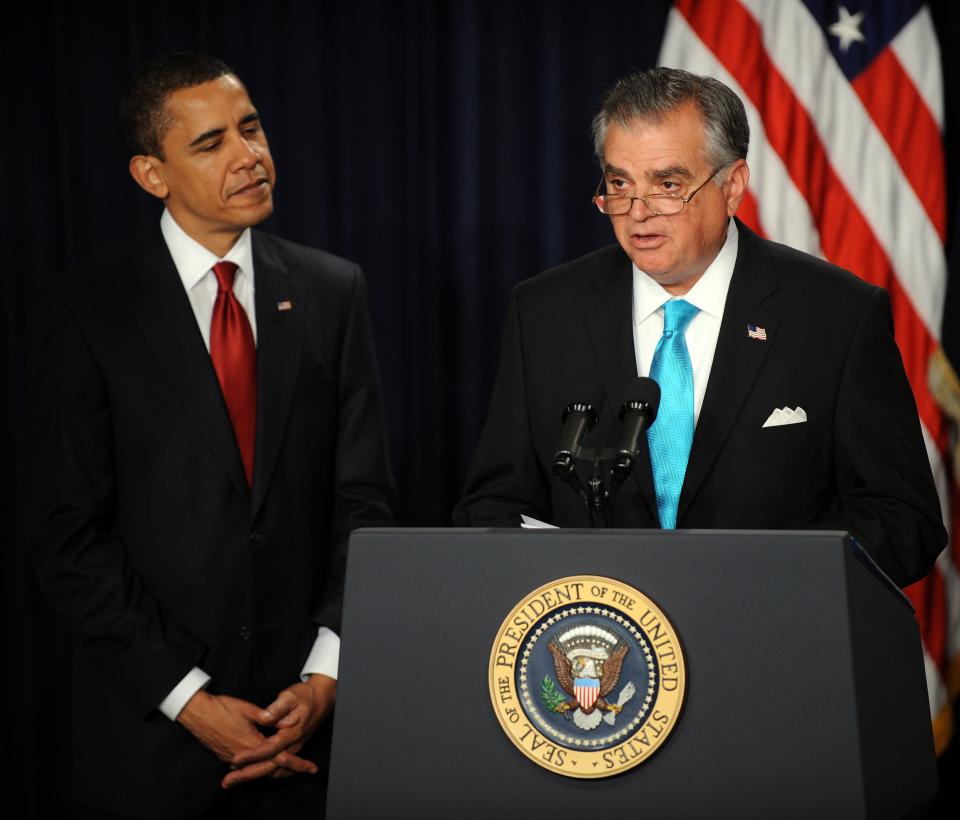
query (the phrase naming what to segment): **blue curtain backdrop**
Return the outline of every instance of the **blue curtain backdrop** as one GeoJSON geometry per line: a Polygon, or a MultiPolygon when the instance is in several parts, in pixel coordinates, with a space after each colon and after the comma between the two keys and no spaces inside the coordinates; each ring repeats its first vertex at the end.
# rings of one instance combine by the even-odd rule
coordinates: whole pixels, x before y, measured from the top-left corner
{"type": "MultiPolygon", "coordinates": [[[[588,201],[598,178],[588,129],[600,94],[622,74],[654,64],[670,3],[615,0],[604,2],[400,2],[387,0],[279,2],[138,3],[39,2],[9,13],[0,33],[4,120],[0,135],[4,194],[0,199],[0,277],[4,401],[0,418],[0,459],[8,466],[31,446],[17,437],[31,290],[60,271],[123,241],[159,218],[159,207],[131,182],[117,119],[117,100],[128,77],[143,61],[171,49],[197,49],[215,53],[237,69],[260,110],[278,168],[276,211],[266,228],[293,240],[322,247],[362,263],[368,279],[404,525],[444,525],[460,491],[486,411],[509,293],[518,280],[613,241],[609,226],[588,201]]],[[[20,798],[27,816],[63,816],[69,787],[66,685],[69,659],[63,632],[41,602],[16,522],[16,475],[11,465],[0,476],[8,538],[2,588],[10,667],[3,676],[11,765],[8,802],[20,798]]],[[[951,237],[948,249],[955,273],[960,268],[957,141],[960,118],[960,66],[952,43],[960,30],[960,13],[951,1],[930,3],[944,46],[951,237]]],[[[956,287],[949,294],[944,340],[955,362],[960,361],[960,317],[956,287]]]]}

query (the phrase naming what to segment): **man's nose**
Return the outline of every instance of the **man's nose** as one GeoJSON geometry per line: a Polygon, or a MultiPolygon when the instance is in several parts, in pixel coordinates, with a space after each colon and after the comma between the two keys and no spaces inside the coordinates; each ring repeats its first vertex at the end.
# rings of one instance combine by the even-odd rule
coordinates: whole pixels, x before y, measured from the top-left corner
{"type": "Polygon", "coordinates": [[[262,157],[258,147],[255,143],[249,141],[240,134],[237,138],[233,147],[233,154],[231,158],[234,169],[241,170],[255,167],[262,157]]]}
{"type": "Polygon", "coordinates": [[[630,209],[628,212],[631,217],[636,220],[641,221],[653,215],[654,215],[652,210],[641,197],[634,197],[631,202],[630,209]]]}

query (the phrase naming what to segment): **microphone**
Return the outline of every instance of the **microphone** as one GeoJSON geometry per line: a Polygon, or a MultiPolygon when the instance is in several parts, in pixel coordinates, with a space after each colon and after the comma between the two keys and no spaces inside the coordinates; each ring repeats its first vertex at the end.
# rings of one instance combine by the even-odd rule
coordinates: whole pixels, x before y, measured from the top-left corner
{"type": "Polygon", "coordinates": [[[560,440],[553,458],[553,472],[557,477],[566,480],[575,472],[576,459],[579,454],[583,438],[597,424],[597,414],[592,404],[583,402],[572,402],[565,409],[562,416],[562,431],[560,440]]]}
{"type": "Polygon", "coordinates": [[[631,473],[639,447],[641,437],[656,419],[661,396],[660,386],[652,378],[638,378],[629,388],[619,415],[623,428],[622,437],[617,449],[616,459],[611,471],[612,486],[618,487],[624,483],[631,473]]]}

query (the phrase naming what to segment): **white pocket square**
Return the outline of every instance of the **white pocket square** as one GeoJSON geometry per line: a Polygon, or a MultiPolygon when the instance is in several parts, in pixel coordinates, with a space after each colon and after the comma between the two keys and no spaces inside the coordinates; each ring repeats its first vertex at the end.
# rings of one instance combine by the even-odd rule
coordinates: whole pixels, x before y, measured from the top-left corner
{"type": "Polygon", "coordinates": [[[773,411],[762,426],[765,428],[793,424],[803,423],[807,421],[807,416],[805,410],[798,405],[795,410],[788,407],[778,408],[773,411]]]}

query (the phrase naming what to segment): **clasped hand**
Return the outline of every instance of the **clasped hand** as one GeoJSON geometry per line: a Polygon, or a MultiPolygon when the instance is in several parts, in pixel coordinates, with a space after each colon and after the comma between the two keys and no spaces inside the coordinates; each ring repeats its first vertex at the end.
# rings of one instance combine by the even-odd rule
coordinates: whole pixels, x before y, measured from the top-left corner
{"type": "Polygon", "coordinates": [[[297,754],[332,708],[336,693],[336,680],[323,675],[311,675],[305,683],[298,683],[282,691],[273,702],[264,709],[244,700],[224,695],[211,695],[201,690],[188,703],[177,719],[221,760],[230,764],[233,770],[223,778],[221,785],[226,788],[261,777],[280,778],[297,773],[316,774],[317,766],[297,754]],[[272,727],[277,731],[267,738],[258,727],[272,727]]]}

